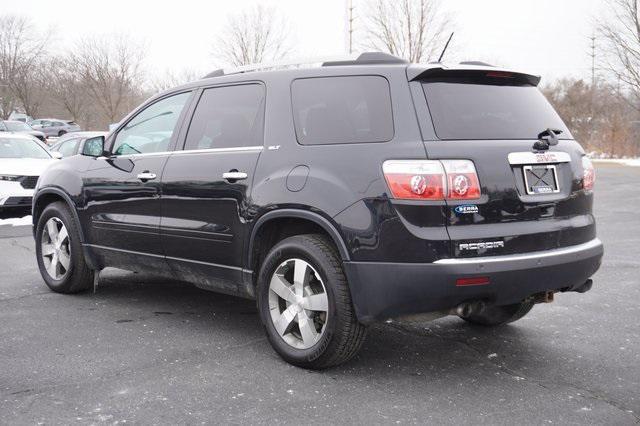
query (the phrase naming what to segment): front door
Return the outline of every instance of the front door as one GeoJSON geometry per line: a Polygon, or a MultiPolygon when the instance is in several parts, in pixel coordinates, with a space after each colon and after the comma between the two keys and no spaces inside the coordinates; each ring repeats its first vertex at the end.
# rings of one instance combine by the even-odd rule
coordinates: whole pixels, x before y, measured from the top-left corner
{"type": "Polygon", "coordinates": [[[245,224],[251,203],[250,193],[253,174],[263,145],[264,87],[260,84],[244,84],[203,89],[185,137],[184,150],[175,152],[168,160],[162,180],[162,208],[163,214],[161,226],[162,241],[168,262],[176,274],[199,286],[233,294],[241,293],[243,240],[246,230],[245,224]]]}
{"type": "Polygon", "coordinates": [[[176,129],[181,121],[181,116],[191,94],[186,92],[164,98],[144,108],[108,139],[107,146],[111,146],[111,156],[97,158],[84,174],[85,221],[88,225],[89,240],[94,252],[103,259],[104,264],[131,270],[169,271],[162,249],[159,235],[160,217],[160,184],[163,169],[170,153],[174,148],[177,135],[176,129]]]}

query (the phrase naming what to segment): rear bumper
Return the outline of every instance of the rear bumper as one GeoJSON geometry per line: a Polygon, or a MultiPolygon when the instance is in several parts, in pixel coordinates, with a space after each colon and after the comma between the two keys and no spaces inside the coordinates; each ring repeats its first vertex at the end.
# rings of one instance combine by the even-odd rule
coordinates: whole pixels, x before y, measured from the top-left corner
{"type": "Polygon", "coordinates": [[[598,238],[583,244],[552,250],[522,254],[461,259],[443,259],[429,264],[364,262],[345,262],[344,267],[350,286],[355,309],[360,322],[367,323],[395,317],[451,309],[464,302],[476,300],[483,300],[489,303],[500,305],[516,303],[534,294],[549,291],[572,291],[582,286],[599,268],[603,254],[603,245],[598,238]],[[489,279],[489,284],[460,286],[455,285],[458,278],[485,277],[489,279]]]}

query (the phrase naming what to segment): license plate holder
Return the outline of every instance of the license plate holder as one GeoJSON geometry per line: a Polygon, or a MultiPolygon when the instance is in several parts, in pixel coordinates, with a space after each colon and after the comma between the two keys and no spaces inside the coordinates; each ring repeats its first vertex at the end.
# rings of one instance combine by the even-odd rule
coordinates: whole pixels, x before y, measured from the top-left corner
{"type": "Polygon", "coordinates": [[[523,172],[526,192],[530,195],[542,195],[556,193],[560,192],[556,165],[545,164],[543,165],[527,165],[523,166],[523,172]]]}

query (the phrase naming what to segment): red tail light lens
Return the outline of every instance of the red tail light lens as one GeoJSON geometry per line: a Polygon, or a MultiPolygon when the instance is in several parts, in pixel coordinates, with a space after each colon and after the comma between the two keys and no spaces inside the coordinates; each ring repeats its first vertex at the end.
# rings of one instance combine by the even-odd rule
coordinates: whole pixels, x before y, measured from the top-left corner
{"type": "Polygon", "coordinates": [[[394,198],[403,199],[443,200],[445,192],[445,176],[443,166],[439,161],[419,160],[391,160],[384,162],[383,167],[385,178],[394,198]]]}
{"type": "Polygon", "coordinates": [[[474,165],[470,160],[390,160],[383,163],[383,171],[388,185],[394,198],[401,199],[442,200],[446,199],[457,200],[468,200],[480,198],[481,192],[480,185],[474,165]]]}
{"type": "Polygon", "coordinates": [[[595,170],[593,164],[589,158],[585,156],[582,157],[583,175],[583,188],[586,190],[593,190],[594,185],[595,181],[595,170]]]}
{"type": "Polygon", "coordinates": [[[447,199],[456,200],[468,200],[480,198],[481,192],[478,177],[473,162],[469,160],[442,160],[447,177],[448,189],[447,199]]]}

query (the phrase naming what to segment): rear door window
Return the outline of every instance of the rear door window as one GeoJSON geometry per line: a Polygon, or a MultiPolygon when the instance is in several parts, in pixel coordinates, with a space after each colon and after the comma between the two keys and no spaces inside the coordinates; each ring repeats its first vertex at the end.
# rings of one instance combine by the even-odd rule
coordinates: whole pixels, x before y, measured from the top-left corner
{"type": "Polygon", "coordinates": [[[192,150],[263,146],[263,130],[265,91],[263,86],[259,84],[244,84],[239,85],[209,88],[204,90],[198,103],[189,127],[185,143],[185,150],[192,150]]]}
{"type": "Polygon", "coordinates": [[[295,80],[292,85],[292,102],[296,135],[299,143],[305,145],[361,143],[372,142],[385,142],[393,139],[394,131],[389,82],[382,76],[342,76],[338,77],[308,78],[295,80]]]}
{"type": "Polygon", "coordinates": [[[454,80],[424,82],[423,87],[436,133],[439,139],[448,140],[537,139],[540,133],[549,128],[563,131],[558,137],[562,139],[572,139],[571,134],[562,120],[537,87],[530,85],[509,85],[503,81],[481,80],[475,81],[467,79],[463,82],[454,80]]]}

